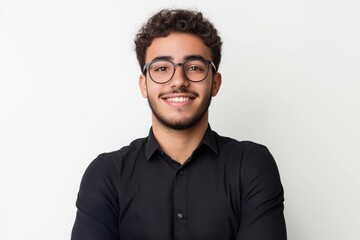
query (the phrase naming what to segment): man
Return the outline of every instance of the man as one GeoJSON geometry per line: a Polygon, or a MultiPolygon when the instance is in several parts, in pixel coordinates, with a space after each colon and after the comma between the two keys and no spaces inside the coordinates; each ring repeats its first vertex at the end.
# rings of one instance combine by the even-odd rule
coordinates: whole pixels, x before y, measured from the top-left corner
{"type": "Polygon", "coordinates": [[[221,40],[214,26],[198,12],[176,9],[178,10],[162,10],[149,19],[135,38],[136,52],[142,73],[139,80],[139,84],[142,95],[147,98],[152,112],[152,125],[148,137],[137,140],[115,152],[101,154],[90,165],[84,174],[77,200],[78,210],[72,234],[73,240],[228,240],[286,240],[286,232],[283,211],[283,190],[276,164],[266,147],[252,142],[240,142],[226,137],[222,137],[211,130],[208,121],[208,109],[212,97],[217,95],[222,81],[221,74],[217,71],[221,58],[221,40]]]}

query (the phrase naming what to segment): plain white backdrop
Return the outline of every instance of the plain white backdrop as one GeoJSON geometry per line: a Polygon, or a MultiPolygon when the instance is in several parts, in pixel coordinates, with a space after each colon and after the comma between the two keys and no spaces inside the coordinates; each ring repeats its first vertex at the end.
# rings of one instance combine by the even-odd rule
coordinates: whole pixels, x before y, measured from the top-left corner
{"type": "Polygon", "coordinates": [[[147,101],[141,97],[138,87],[139,68],[133,49],[134,35],[147,18],[162,7],[182,7],[200,10],[214,23],[223,39],[223,59],[219,70],[223,76],[222,88],[210,107],[210,121],[212,128],[220,134],[243,140],[251,140],[267,145],[277,161],[285,191],[285,212],[289,240],[359,240],[360,214],[360,126],[360,2],[356,0],[303,0],[177,1],[63,0],[0,0],[0,240],[60,240],[69,239],[76,212],[75,201],[82,175],[89,163],[100,153],[119,149],[134,139],[147,135],[151,122],[147,101]]]}

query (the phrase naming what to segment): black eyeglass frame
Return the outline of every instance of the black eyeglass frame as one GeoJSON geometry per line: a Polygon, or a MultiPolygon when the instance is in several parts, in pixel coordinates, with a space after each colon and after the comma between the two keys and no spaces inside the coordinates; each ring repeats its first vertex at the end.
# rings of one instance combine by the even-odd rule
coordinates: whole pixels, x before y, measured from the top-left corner
{"type": "Polygon", "coordinates": [[[211,65],[213,67],[215,74],[217,70],[215,64],[210,60],[202,58],[191,58],[181,63],[175,63],[169,60],[165,59],[157,59],[152,61],[145,64],[143,68],[143,73],[146,77],[146,70],[154,63],[161,61],[167,61],[172,64],[174,68],[173,72],[171,76],[168,81],[162,82],[158,82],[154,80],[149,71],[149,75],[152,81],[158,84],[163,84],[167,83],[171,81],[174,75],[176,70],[176,66],[181,66],[181,67],[183,74],[188,81],[193,82],[200,82],[204,80],[205,80],[209,73],[209,65],[211,65]],[[204,78],[200,80],[195,81],[188,78],[185,72],[184,66],[188,61],[198,60],[202,61],[206,63],[208,67],[207,72],[204,78]]]}

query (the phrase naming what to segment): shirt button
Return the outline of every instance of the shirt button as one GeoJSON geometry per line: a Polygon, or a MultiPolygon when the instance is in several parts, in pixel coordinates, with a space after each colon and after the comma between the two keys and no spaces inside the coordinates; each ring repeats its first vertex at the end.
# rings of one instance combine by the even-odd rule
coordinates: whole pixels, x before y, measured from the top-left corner
{"type": "Polygon", "coordinates": [[[183,214],[182,213],[178,213],[177,215],[178,219],[182,219],[183,218],[183,214]]]}
{"type": "Polygon", "coordinates": [[[179,171],[179,173],[181,176],[185,173],[183,171],[179,171]]]}

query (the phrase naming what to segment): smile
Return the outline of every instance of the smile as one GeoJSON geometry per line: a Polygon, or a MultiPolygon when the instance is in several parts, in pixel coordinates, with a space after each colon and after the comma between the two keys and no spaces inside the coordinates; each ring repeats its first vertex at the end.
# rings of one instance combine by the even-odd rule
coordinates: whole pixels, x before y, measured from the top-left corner
{"type": "Polygon", "coordinates": [[[173,97],[165,99],[168,101],[175,102],[185,102],[190,100],[190,97],[173,97]]]}

